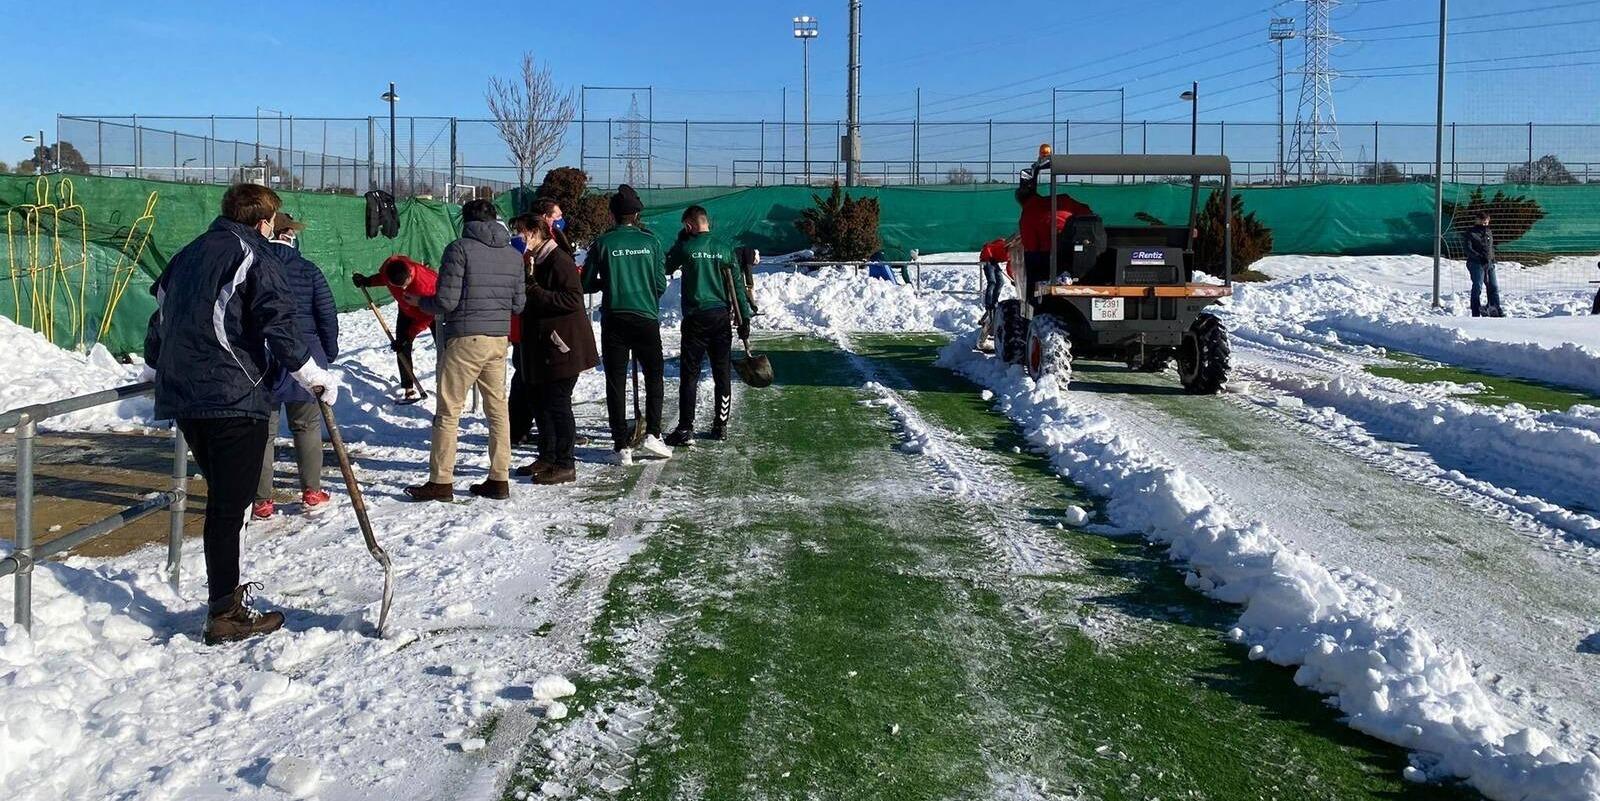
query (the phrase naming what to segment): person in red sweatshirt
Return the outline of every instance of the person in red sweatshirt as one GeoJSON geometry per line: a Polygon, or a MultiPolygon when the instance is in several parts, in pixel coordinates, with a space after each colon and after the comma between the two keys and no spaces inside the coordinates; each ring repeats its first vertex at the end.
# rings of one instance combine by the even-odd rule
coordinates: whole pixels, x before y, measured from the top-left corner
{"type": "Polygon", "coordinates": [[[1056,195],[1056,211],[1052,225],[1051,213],[1052,199],[1048,196],[1041,196],[1038,191],[1038,172],[1050,164],[1051,151],[1050,144],[1041,144],[1039,152],[1039,160],[1031,167],[1023,171],[1015,196],[1021,208],[1018,226],[1021,246],[1024,253],[1023,296],[1032,302],[1032,289],[1035,284],[1049,280],[1049,255],[1053,239],[1065,228],[1067,220],[1076,214],[1092,214],[1092,209],[1063,192],[1056,195]]]}
{"type": "Polygon", "coordinates": [[[407,300],[407,296],[431,297],[437,293],[437,272],[426,265],[398,253],[388,258],[376,273],[370,276],[354,274],[351,281],[358,287],[385,287],[395,299],[398,311],[394,348],[405,402],[414,402],[417,398],[417,380],[413,367],[414,340],[423,332],[433,330],[434,318],[407,300]]]}

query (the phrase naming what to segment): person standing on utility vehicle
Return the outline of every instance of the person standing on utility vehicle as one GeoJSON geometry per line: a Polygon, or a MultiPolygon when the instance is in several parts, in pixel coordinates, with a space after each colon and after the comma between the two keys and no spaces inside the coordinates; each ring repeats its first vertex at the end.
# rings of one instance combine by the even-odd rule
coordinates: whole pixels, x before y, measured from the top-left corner
{"type": "Polygon", "coordinates": [[[510,244],[511,236],[490,200],[477,199],[463,205],[463,236],[446,247],[442,257],[436,294],[430,298],[407,294],[407,302],[438,318],[444,343],[439,349],[437,405],[432,425],[429,481],[404,490],[413,499],[421,501],[452,501],[459,425],[469,388],[476,385],[488,423],[490,468],[486,481],[469,487],[473,495],[494,500],[509,499],[510,445],[506,385],[506,361],[511,317],[523,310],[525,299],[523,259],[510,244]]]}
{"type": "Polygon", "coordinates": [[[1476,213],[1476,223],[1464,233],[1467,267],[1471,284],[1471,317],[1483,316],[1502,317],[1496,270],[1494,236],[1490,226],[1491,216],[1487,209],[1476,213]],[[1487,307],[1481,306],[1481,295],[1487,287],[1487,307]]]}
{"type": "Polygon", "coordinates": [[[583,269],[583,292],[602,294],[602,324],[601,351],[606,383],[607,410],[616,463],[632,463],[626,397],[630,357],[636,359],[646,378],[645,438],[641,448],[647,456],[669,459],[673,452],[661,439],[661,420],[664,398],[664,363],[659,327],[659,303],[668,283],[664,267],[664,252],[658,239],[639,222],[643,204],[635,190],[623,183],[608,203],[615,225],[590,245],[583,269]]]}
{"type": "Polygon", "coordinates": [[[176,253],[152,287],[157,307],[149,322],[145,343],[145,380],[154,382],[155,418],[175,420],[208,486],[203,538],[208,590],[208,611],[204,629],[205,644],[244,639],[279,629],[285,620],[281,612],[258,613],[249,607],[250,594],[260,583],[240,583],[240,535],[259,478],[268,435],[267,422],[271,405],[265,380],[271,362],[289,366],[293,380],[331,406],[342,384],[337,374],[317,365],[295,327],[292,299],[268,242],[281,201],[270,188],[253,184],[237,184],[224,194],[219,215],[204,234],[176,253]]]}
{"type": "Polygon", "coordinates": [[[1034,285],[1049,280],[1051,247],[1055,239],[1065,227],[1068,220],[1075,215],[1093,213],[1091,209],[1063,192],[1056,195],[1053,225],[1051,215],[1052,199],[1038,193],[1039,172],[1050,165],[1052,151],[1049,144],[1041,144],[1038,159],[1033,166],[1023,171],[1014,195],[1021,208],[1019,220],[1019,234],[1024,257],[1022,295],[1027,302],[1032,303],[1034,285]]]}
{"type": "Polygon", "coordinates": [[[734,277],[739,267],[737,255],[728,243],[711,233],[710,221],[705,208],[691,205],[682,215],[683,227],[666,258],[667,275],[682,270],[682,308],[680,370],[680,413],[676,428],[665,440],[669,446],[692,446],[695,441],[694,425],[701,364],[709,354],[714,387],[715,417],[708,438],[723,441],[731,411],[731,384],[732,306],[737,302],[740,338],[748,340],[752,312],[741,276],[734,277]]]}

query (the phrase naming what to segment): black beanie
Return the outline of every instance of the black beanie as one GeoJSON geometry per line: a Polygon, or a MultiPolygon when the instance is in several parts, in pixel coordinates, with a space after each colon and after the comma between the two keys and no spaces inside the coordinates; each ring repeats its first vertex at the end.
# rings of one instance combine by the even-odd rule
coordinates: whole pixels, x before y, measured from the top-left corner
{"type": "Polygon", "coordinates": [[[631,214],[637,214],[643,212],[644,206],[636,191],[629,184],[621,184],[609,200],[609,210],[616,218],[621,218],[631,214]]]}

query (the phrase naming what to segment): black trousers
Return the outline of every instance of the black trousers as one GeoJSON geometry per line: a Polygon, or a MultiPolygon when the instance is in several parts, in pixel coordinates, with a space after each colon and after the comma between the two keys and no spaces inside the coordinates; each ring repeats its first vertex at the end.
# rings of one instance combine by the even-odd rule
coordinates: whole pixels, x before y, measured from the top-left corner
{"type": "MultiPolygon", "coordinates": [[[[414,346],[415,338],[395,340],[394,345],[397,361],[397,368],[402,389],[412,389],[420,384],[414,373],[414,346]]],[[[436,343],[438,342],[438,328],[436,323],[429,329],[436,343]]],[[[404,319],[398,322],[404,326],[404,319]]]]}
{"type": "Polygon", "coordinates": [[[716,423],[726,424],[731,410],[731,355],[732,333],[729,309],[703,310],[686,317],[681,324],[680,389],[680,408],[677,429],[693,431],[696,413],[698,383],[703,362],[709,356],[716,403],[716,423]]]}
{"type": "Polygon", "coordinates": [[[537,393],[532,371],[523,367],[524,346],[520,344],[513,346],[512,362],[514,371],[509,390],[508,411],[510,425],[509,438],[513,445],[524,442],[534,433],[537,417],[535,408],[537,393]]]}
{"type": "Polygon", "coordinates": [[[630,356],[636,360],[644,375],[646,392],[645,421],[647,434],[660,436],[664,394],[664,361],[658,321],[638,315],[623,313],[611,313],[602,318],[602,361],[605,375],[608,419],[615,449],[622,450],[632,435],[627,421],[630,401],[628,390],[630,356]]]}
{"type": "Polygon", "coordinates": [[[262,467],[268,435],[268,421],[261,419],[240,417],[179,419],[177,423],[207,484],[203,539],[209,598],[214,610],[223,602],[227,602],[240,582],[240,541],[246,513],[254,497],[262,467]]]}
{"type": "Polygon", "coordinates": [[[532,414],[537,426],[538,459],[559,468],[570,468],[575,466],[574,451],[576,428],[572,404],[572,397],[578,376],[535,383],[530,389],[532,414]]]}

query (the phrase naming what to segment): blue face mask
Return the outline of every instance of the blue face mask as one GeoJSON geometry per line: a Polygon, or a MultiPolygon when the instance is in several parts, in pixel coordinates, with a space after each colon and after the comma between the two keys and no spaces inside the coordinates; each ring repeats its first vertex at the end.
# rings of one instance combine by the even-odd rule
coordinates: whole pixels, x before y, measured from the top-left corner
{"type": "Polygon", "coordinates": [[[565,218],[562,218],[555,221],[553,224],[554,229],[558,231],[565,231],[567,227],[567,223],[565,218]]]}

